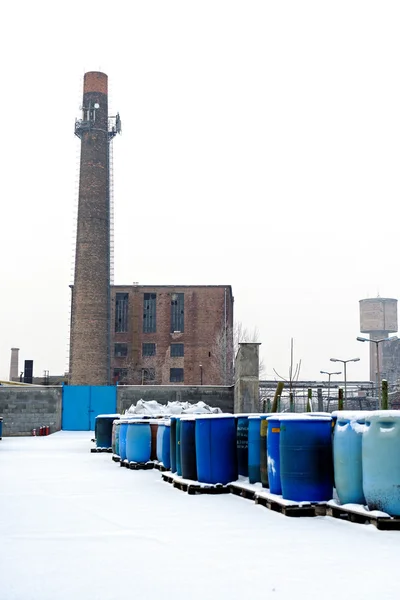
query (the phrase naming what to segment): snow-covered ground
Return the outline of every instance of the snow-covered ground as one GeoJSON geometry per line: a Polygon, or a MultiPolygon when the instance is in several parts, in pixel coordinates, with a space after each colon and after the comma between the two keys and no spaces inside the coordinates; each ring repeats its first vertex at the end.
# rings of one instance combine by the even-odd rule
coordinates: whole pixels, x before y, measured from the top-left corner
{"type": "Polygon", "coordinates": [[[346,523],[328,517],[306,518],[288,518],[242,498],[231,495],[190,496],[163,482],[158,471],[132,471],[121,468],[111,460],[111,454],[90,454],[92,432],[61,432],[45,438],[4,438],[0,443],[0,599],[6,600],[107,600],[135,598],[142,599],[220,599],[339,600],[398,599],[400,595],[398,568],[400,552],[400,532],[380,532],[374,526],[346,523]]]}

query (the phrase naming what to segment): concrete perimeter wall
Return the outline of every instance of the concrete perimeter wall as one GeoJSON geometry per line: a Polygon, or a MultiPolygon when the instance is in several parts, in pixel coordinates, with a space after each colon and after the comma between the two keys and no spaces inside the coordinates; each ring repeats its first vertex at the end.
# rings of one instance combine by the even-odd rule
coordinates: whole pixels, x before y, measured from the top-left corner
{"type": "Polygon", "coordinates": [[[224,412],[233,412],[234,400],[234,386],[184,386],[180,385],[176,386],[140,386],[118,386],[117,391],[117,412],[122,413],[132,405],[137,403],[141,399],[145,401],[154,400],[161,404],[165,405],[169,402],[177,401],[195,403],[202,401],[210,406],[219,408],[224,412]]]}
{"type": "MultiPolygon", "coordinates": [[[[0,417],[3,417],[3,437],[31,435],[32,429],[49,425],[51,434],[62,429],[62,386],[54,386],[26,387],[20,386],[0,386],[0,417]]],[[[195,403],[202,401],[213,407],[218,407],[224,412],[233,412],[234,402],[234,387],[220,386],[117,386],[117,412],[122,413],[133,404],[135,404],[141,399],[148,401],[153,400],[165,405],[169,402],[177,401],[195,403]]]]}
{"type": "Polygon", "coordinates": [[[3,417],[3,436],[17,436],[30,435],[33,428],[37,429],[41,426],[49,425],[51,434],[61,429],[62,399],[62,387],[55,387],[45,386],[41,387],[5,386],[0,386],[0,416],[3,417]]]}

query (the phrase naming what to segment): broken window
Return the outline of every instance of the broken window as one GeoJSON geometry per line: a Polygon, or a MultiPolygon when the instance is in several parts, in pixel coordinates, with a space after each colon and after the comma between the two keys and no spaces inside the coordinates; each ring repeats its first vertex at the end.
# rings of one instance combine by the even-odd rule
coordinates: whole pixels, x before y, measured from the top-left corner
{"type": "Polygon", "coordinates": [[[144,293],[143,316],[143,333],[156,333],[156,293],[144,293]]]}
{"type": "Polygon", "coordinates": [[[115,306],[115,333],[121,333],[128,332],[128,313],[129,293],[116,293],[115,306]]]}
{"type": "Polygon", "coordinates": [[[171,333],[178,332],[184,332],[184,293],[175,293],[171,295],[171,333]]]}

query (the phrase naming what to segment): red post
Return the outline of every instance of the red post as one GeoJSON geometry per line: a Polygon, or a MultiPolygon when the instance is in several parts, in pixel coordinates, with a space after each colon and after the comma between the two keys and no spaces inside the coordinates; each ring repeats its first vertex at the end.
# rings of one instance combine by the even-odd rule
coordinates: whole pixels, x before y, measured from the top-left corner
{"type": "Polygon", "coordinates": [[[47,425],[45,429],[46,431],[46,436],[50,434],[50,426],[47,425]]]}

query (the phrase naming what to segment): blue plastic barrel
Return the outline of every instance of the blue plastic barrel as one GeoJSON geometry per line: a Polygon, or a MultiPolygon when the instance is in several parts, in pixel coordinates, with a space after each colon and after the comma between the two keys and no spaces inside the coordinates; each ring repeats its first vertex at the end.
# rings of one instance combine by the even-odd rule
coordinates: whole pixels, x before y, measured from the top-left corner
{"type": "Polygon", "coordinates": [[[247,478],[248,474],[248,430],[249,424],[248,419],[248,415],[235,414],[237,421],[237,429],[236,440],[237,452],[238,474],[247,478]]]}
{"type": "Polygon", "coordinates": [[[172,473],[176,473],[176,417],[171,417],[170,422],[170,468],[172,473]]]}
{"type": "Polygon", "coordinates": [[[120,428],[121,422],[119,421],[117,422],[115,422],[115,455],[119,456],[119,440],[120,428]]]}
{"type": "Polygon", "coordinates": [[[128,425],[128,420],[121,420],[119,435],[119,455],[121,459],[121,460],[125,460],[127,458],[126,451],[126,440],[128,425]]]}
{"type": "Polygon", "coordinates": [[[170,431],[171,427],[169,422],[166,422],[164,428],[163,440],[162,445],[162,463],[166,469],[171,469],[170,452],[170,431]]]}
{"type": "Polygon", "coordinates": [[[180,419],[180,438],[181,460],[181,464],[182,476],[184,479],[197,480],[196,452],[195,439],[195,417],[191,416],[185,416],[180,419]]]}
{"type": "Polygon", "coordinates": [[[136,421],[134,420],[129,422],[126,437],[126,457],[129,462],[133,462],[144,463],[150,461],[151,449],[151,430],[149,421],[140,420],[136,421]]]}
{"type": "Polygon", "coordinates": [[[400,516],[400,410],[378,411],[370,413],[366,419],[366,424],[362,439],[362,460],[363,488],[365,499],[370,510],[379,510],[394,516],[400,516]]]}
{"type": "MultiPolygon", "coordinates": [[[[261,446],[260,429],[261,421],[267,419],[268,414],[264,414],[262,415],[249,415],[248,420],[248,475],[250,483],[254,483],[261,482],[261,473],[260,469],[261,461],[261,446]]],[[[265,464],[265,470],[267,465],[266,458],[266,448],[264,448],[265,464]]]]}
{"type": "Polygon", "coordinates": [[[159,421],[157,430],[156,449],[156,456],[158,461],[162,463],[164,461],[162,460],[163,454],[163,440],[165,429],[165,422],[163,421],[159,421]]]}
{"type": "Polygon", "coordinates": [[[270,493],[281,495],[282,491],[281,485],[280,462],[280,418],[272,416],[268,418],[267,449],[267,468],[270,493]]]}
{"type": "Polygon", "coordinates": [[[369,413],[362,411],[335,411],[334,416],[338,418],[334,429],[333,446],[334,480],[337,494],[341,503],[365,504],[365,499],[363,490],[362,473],[362,438],[365,428],[365,420],[369,413]]]}
{"type": "Polygon", "coordinates": [[[196,455],[197,475],[198,481],[205,483],[216,484],[226,484],[237,479],[238,473],[237,467],[236,444],[236,424],[234,415],[199,415],[196,419],[196,455]]]}
{"type": "Polygon", "coordinates": [[[181,461],[180,439],[181,435],[181,426],[180,417],[177,417],[176,420],[176,471],[178,476],[182,476],[181,461]]]}
{"type": "Polygon", "coordinates": [[[113,421],[120,418],[118,414],[105,414],[103,415],[98,415],[95,420],[95,433],[96,447],[101,448],[112,448],[112,437],[113,421]]]}
{"type": "Polygon", "coordinates": [[[333,494],[332,445],[332,417],[311,417],[304,415],[280,416],[280,470],[282,493],[283,498],[296,501],[326,501],[331,499],[333,494]]]}

